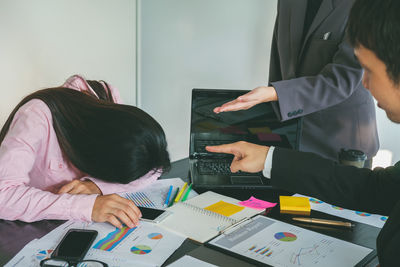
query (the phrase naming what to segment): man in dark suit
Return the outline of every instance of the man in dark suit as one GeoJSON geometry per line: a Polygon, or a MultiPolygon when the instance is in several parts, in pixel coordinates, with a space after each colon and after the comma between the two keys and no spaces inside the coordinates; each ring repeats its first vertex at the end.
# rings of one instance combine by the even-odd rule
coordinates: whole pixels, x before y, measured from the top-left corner
{"type": "MultiPolygon", "coordinates": [[[[351,209],[365,211],[389,216],[377,239],[377,248],[380,266],[399,266],[400,244],[400,161],[390,168],[377,168],[372,171],[366,168],[362,169],[350,166],[339,165],[335,162],[320,157],[312,153],[299,152],[285,149],[261,146],[244,142],[237,143],[207,148],[208,151],[234,154],[234,159],[231,165],[232,172],[240,171],[257,172],[262,170],[265,176],[271,178],[271,184],[277,187],[315,197],[332,204],[351,209]]],[[[400,0],[394,0],[379,1],[373,0],[356,0],[350,14],[348,29],[348,35],[356,56],[364,69],[363,84],[372,94],[378,102],[378,106],[385,110],[388,117],[393,122],[400,123],[400,0]]]]}
{"type": "Polygon", "coordinates": [[[261,86],[235,100],[218,107],[213,111],[220,112],[247,109],[261,102],[278,101],[273,104],[278,117],[284,121],[301,116],[303,117],[303,128],[300,146],[301,151],[313,152],[329,159],[336,160],[340,148],[357,149],[366,153],[369,160],[375,155],[379,146],[375,115],[375,109],[372,97],[361,83],[362,69],[354,55],[352,49],[344,37],[349,12],[354,0],[278,0],[278,12],[273,36],[269,76],[270,86],[261,86]]]}

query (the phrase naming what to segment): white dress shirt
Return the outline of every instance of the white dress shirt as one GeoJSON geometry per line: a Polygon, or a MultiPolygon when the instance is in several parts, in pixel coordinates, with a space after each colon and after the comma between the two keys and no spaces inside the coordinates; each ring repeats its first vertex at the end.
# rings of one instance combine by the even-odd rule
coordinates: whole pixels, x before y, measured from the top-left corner
{"type": "Polygon", "coordinates": [[[270,179],[271,177],[272,162],[274,149],[274,146],[271,146],[269,149],[264,165],[263,174],[265,177],[270,179]]]}

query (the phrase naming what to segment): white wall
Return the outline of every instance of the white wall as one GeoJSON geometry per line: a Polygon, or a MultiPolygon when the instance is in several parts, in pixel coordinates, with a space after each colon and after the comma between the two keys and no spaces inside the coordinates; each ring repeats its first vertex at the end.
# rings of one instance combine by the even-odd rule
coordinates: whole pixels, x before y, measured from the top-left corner
{"type": "Polygon", "coordinates": [[[188,156],[190,112],[190,97],[192,88],[209,88],[252,89],[257,86],[267,83],[270,45],[272,37],[272,31],[276,13],[276,0],[171,0],[167,1],[151,0],[139,0],[138,40],[139,70],[139,102],[141,107],[155,117],[162,125],[166,132],[172,160],[177,160],[188,156]]]}
{"type": "MultiPolygon", "coordinates": [[[[151,0],[139,0],[138,19],[138,43],[139,101],[142,107],[160,121],[166,132],[173,161],[188,156],[188,146],[190,106],[190,92],[192,88],[227,88],[250,89],[267,81],[270,44],[276,9],[276,0],[171,0],[167,1],[151,0]]],[[[9,113],[22,97],[40,88],[59,85],[70,75],[77,73],[85,75],[89,79],[103,79],[118,87],[126,104],[136,104],[136,57],[136,0],[34,0],[0,0],[0,76],[1,86],[0,109],[0,126],[4,123],[9,113]]],[[[400,161],[400,127],[389,121],[382,110],[377,109],[378,129],[382,148],[393,152],[392,162],[400,161]]]]}
{"type": "Polygon", "coordinates": [[[135,77],[136,13],[136,1],[130,0],[116,0],[112,1],[104,0],[0,0],[0,75],[1,87],[0,110],[0,126],[4,123],[13,107],[26,95],[41,88],[60,85],[71,75],[76,73],[84,75],[87,79],[102,79],[116,86],[121,92],[122,97],[126,103],[135,104],[136,100],[135,87],[136,81],[135,77]]]}

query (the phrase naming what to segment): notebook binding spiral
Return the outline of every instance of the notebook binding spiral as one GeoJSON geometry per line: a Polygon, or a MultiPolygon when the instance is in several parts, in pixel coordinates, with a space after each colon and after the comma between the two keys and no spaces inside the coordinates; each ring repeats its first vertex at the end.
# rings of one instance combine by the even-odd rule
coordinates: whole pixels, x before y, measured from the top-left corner
{"type": "Polygon", "coordinates": [[[188,203],[186,202],[179,202],[178,205],[182,205],[193,210],[194,210],[199,213],[205,215],[212,217],[217,218],[222,221],[230,223],[235,223],[236,221],[236,220],[225,216],[209,210],[204,209],[188,203]]]}

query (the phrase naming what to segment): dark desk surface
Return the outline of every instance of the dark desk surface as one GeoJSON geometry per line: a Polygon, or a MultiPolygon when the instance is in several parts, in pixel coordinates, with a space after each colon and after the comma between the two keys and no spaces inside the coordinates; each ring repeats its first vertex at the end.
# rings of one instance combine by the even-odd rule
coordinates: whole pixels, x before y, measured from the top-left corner
{"type": "MultiPolygon", "coordinates": [[[[40,238],[64,222],[65,221],[48,220],[31,223],[26,223],[18,221],[10,221],[0,220],[0,266],[2,266],[18,253],[27,243],[36,238],[40,238]]],[[[299,223],[294,223],[291,219],[292,215],[283,215],[279,213],[279,208],[274,208],[268,215],[268,216],[305,228],[327,235],[351,242],[357,244],[371,248],[376,249],[376,237],[381,229],[371,226],[358,223],[353,230],[313,226],[299,223]]],[[[248,199],[251,195],[269,201],[277,201],[279,194],[284,194],[286,191],[266,190],[225,190],[216,192],[242,200],[248,199]]],[[[168,174],[163,175],[162,178],[170,178],[179,177],[187,181],[188,179],[188,159],[183,159],[173,163],[171,170],[168,174]]],[[[172,262],[191,251],[199,247],[198,244],[190,240],[186,240],[183,244],[166,262],[167,264],[172,262]]],[[[312,211],[311,217],[334,219],[339,219],[334,216],[321,213],[316,211],[312,211]]]]}

